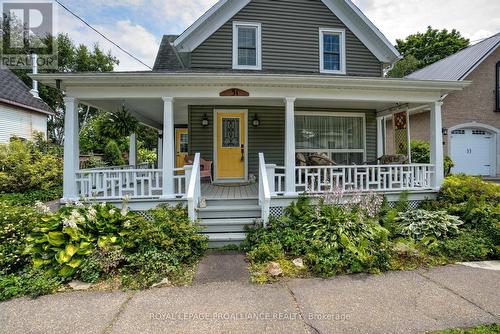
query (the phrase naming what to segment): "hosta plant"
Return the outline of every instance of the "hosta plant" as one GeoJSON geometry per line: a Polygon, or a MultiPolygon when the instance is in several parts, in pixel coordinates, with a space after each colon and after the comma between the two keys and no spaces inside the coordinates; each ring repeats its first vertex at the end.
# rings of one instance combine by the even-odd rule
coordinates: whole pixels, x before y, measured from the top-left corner
{"type": "Polygon", "coordinates": [[[408,236],[415,240],[422,240],[430,238],[442,239],[448,236],[457,235],[459,226],[464,223],[456,216],[449,215],[446,211],[430,211],[419,209],[399,213],[395,220],[400,226],[402,236],[408,236]]]}
{"type": "Polygon", "coordinates": [[[89,205],[78,203],[64,207],[56,213],[43,216],[38,222],[28,240],[29,244],[28,250],[32,255],[34,267],[43,269],[51,274],[60,276],[64,278],[71,278],[81,266],[84,257],[89,256],[96,248],[103,249],[112,249],[123,245],[125,237],[130,233],[131,221],[140,218],[136,215],[129,212],[125,207],[121,210],[105,203],[89,205]]]}

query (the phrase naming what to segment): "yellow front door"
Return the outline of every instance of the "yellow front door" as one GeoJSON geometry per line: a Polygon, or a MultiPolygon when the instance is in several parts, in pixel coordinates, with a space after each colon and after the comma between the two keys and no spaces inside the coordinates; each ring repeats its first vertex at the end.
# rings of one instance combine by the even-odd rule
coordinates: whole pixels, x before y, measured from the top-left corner
{"type": "Polygon", "coordinates": [[[186,164],[185,159],[185,158],[188,154],[189,150],[189,146],[188,129],[184,128],[178,128],[175,130],[176,142],[176,168],[182,168],[186,164]]]}
{"type": "Polygon", "coordinates": [[[222,179],[241,179],[245,178],[245,133],[246,129],[245,122],[245,112],[217,112],[217,178],[222,179]]]}

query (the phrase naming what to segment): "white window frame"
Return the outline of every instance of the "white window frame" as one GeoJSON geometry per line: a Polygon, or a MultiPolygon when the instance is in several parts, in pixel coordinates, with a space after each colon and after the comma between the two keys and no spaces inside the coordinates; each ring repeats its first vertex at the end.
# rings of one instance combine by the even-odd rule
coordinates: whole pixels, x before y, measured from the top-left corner
{"type": "Polygon", "coordinates": [[[295,116],[306,116],[339,117],[345,117],[362,118],[362,137],[363,149],[296,149],[296,153],[314,153],[318,152],[331,154],[334,153],[363,153],[363,160],[366,161],[367,159],[367,138],[366,131],[367,133],[366,124],[366,114],[362,113],[336,112],[309,112],[299,111],[295,112],[295,116]]]}
{"type": "Polygon", "coordinates": [[[261,40],[262,42],[261,33],[261,23],[255,22],[249,22],[233,21],[233,44],[232,48],[233,54],[233,69],[254,70],[262,70],[262,51],[261,40]],[[242,26],[244,26],[256,28],[256,66],[246,65],[238,65],[238,28],[242,26]]]}
{"type": "Polygon", "coordinates": [[[319,57],[320,61],[320,73],[324,73],[346,75],[346,46],[345,29],[333,28],[319,28],[319,47],[320,53],[319,57]],[[340,70],[329,70],[324,68],[324,34],[335,34],[340,36],[339,40],[340,44],[339,48],[340,54],[340,70]]]}

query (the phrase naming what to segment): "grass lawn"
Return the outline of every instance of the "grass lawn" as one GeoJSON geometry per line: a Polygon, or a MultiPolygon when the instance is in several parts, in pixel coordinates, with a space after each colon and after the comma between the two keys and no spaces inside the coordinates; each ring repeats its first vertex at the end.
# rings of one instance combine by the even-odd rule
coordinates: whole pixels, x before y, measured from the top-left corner
{"type": "Polygon", "coordinates": [[[500,325],[496,324],[491,324],[493,325],[485,325],[474,328],[468,329],[453,329],[441,331],[433,332],[433,334],[495,334],[500,333],[500,325]]]}

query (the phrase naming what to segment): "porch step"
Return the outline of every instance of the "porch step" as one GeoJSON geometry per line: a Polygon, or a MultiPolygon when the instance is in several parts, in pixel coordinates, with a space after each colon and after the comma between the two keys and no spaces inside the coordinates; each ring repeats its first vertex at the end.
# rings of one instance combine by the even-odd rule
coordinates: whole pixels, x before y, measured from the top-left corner
{"type": "Polygon", "coordinates": [[[250,198],[228,199],[213,199],[207,198],[206,201],[207,207],[217,206],[236,206],[249,205],[253,205],[258,206],[258,198],[250,198]]]}
{"type": "Polygon", "coordinates": [[[209,241],[209,248],[221,248],[230,245],[238,245],[247,238],[245,233],[206,233],[209,241]]]}
{"type": "Polygon", "coordinates": [[[204,219],[200,222],[203,229],[202,233],[206,234],[211,233],[244,233],[247,226],[253,226],[255,223],[255,218],[225,218],[219,219],[204,219]]]}
{"type": "Polygon", "coordinates": [[[261,214],[261,210],[260,206],[256,205],[233,205],[235,206],[227,205],[219,206],[208,206],[205,208],[199,208],[199,218],[203,220],[209,218],[232,218],[230,219],[239,218],[260,218],[261,214]]]}

